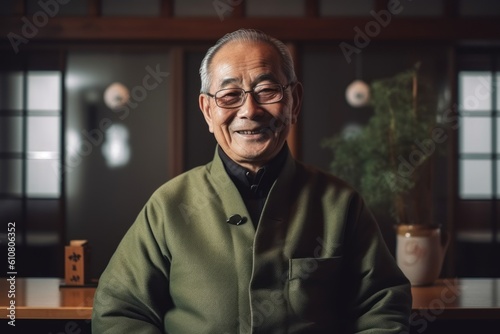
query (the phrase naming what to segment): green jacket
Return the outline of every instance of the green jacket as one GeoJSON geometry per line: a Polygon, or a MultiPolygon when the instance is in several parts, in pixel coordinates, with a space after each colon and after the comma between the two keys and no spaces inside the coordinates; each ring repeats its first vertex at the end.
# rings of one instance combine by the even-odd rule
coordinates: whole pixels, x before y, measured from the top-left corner
{"type": "Polygon", "coordinates": [[[217,153],[212,162],[187,172],[169,181],[155,192],[124,237],[100,279],[95,297],[92,323],[93,333],[141,333],[208,333],[225,334],[248,333],[399,333],[407,331],[411,305],[410,285],[397,266],[382,239],[377,225],[358,194],[337,178],[306,166],[288,156],[286,164],[271,190],[256,230],[237,189],[225,171],[217,153]],[[227,224],[226,219],[237,213],[249,221],[240,225],[227,224]]]}

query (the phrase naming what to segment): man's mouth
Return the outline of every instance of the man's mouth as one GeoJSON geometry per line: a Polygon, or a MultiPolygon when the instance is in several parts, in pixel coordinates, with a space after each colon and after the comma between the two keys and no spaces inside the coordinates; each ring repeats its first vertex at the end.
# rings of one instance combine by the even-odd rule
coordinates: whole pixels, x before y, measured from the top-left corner
{"type": "Polygon", "coordinates": [[[252,135],[264,133],[269,129],[266,128],[259,128],[261,129],[249,130],[243,130],[235,131],[239,134],[246,135],[252,135]]]}

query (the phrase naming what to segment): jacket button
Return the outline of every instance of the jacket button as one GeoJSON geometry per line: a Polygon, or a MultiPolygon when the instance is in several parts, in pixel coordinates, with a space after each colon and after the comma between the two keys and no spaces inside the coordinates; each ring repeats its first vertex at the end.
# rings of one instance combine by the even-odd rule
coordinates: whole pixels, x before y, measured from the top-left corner
{"type": "Polygon", "coordinates": [[[238,214],[233,214],[235,215],[231,215],[226,221],[228,223],[234,225],[239,225],[243,224],[247,221],[246,217],[242,217],[242,216],[238,214]]]}

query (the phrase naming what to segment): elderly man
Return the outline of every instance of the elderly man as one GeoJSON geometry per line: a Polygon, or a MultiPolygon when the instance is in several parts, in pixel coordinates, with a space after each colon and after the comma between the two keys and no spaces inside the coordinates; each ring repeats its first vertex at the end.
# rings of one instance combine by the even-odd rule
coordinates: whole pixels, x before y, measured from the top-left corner
{"type": "Polygon", "coordinates": [[[401,333],[407,331],[411,305],[410,287],[386,247],[375,222],[358,194],[341,180],[298,162],[291,157],[286,142],[290,126],[297,121],[302,97],[302,86],[296,79],[290,55],[283,43],[260,32],[249,30],[240,30],[225,36],[207,52],[200,69],[202,84],[199,104],[204,117],[218,144],[213,160],[208,164],[189,171],[169,181],[155,192],[123,239],[102,276],[96,293],[92,326],[94,333],[228,333],[401,333]]]}

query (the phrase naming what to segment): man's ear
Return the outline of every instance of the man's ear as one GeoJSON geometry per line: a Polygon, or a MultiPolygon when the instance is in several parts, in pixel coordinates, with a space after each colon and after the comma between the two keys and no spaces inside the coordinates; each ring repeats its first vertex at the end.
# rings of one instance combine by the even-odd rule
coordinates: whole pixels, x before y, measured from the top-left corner
{"type": "Polygon", "coordinates": [[[213,124],[211,112],[212,111],[210,105],[210,99],[207,95],[203,94],[199,94],[199,105],[201,112],[202,112],[206,122],[208,124],[209,130],[212,134],[213,132],[213,124]]]}
{"type": "Polygon", "coordinates": [[[302,104],[303,92],[303,87],[301,83],[302,82],[298,82],[292,86],[292,96],[293,100],[292,109],[292,119],[291,124],[293,124],[297,123],[299,112],[300,114],[302,104]]]}

